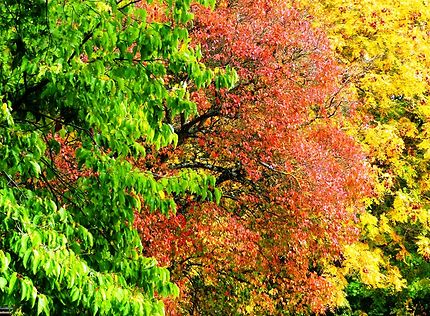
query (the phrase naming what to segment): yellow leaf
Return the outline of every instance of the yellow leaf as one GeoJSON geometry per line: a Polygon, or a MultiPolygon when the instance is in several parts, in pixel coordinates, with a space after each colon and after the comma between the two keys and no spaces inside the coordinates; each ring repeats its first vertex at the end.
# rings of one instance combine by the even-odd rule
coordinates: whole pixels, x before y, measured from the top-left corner
{"type": "Polygon", "coordinates": [[[430,257],[430,239],[424,236],[419,236],[417,241],[416,244],[418,247],[418,253],[424,257],[425,259],[429,259],[430,257]]]}
{"type": "Polygon", "coordinates": [[[165,199],[165,194],[163,190],[161,190],[158,192],[161,198],[161,199],[165,199]]]}

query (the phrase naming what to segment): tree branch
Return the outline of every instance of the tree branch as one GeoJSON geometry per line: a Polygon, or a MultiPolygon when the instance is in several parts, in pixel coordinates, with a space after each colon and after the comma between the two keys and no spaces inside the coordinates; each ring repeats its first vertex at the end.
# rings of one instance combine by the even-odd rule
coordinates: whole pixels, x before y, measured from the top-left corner
{"type": "Polygon", "coordinates": [[[220,108],[218,107],[212,107],[212,108],[208,110],[208,111],[201,115],[196,117],[190,121],[184,124],[182,124],[180,130],[175,132],[178,134],[178,143],[179,145],[183,143],[185,139],[189,134],[190,129],[194,126],[198,124],[202,124],[209,118],[218,116],[220,113],[220,108]]]}
{"type": "Polygon", "coordinates": [[[181,169],[185,168],[196,169],[204,169],[220,173],[216,180],[216,185],[219,185],[224,182],[230,180],[238,182],[245,184],[248,184],[249,181],[245,178],[245,174],[241,164],[239,162],[236,166],[232,167],[223,167],[201,162],[185,162],[179,164],[169,166],[173,169],[181,169]]]}

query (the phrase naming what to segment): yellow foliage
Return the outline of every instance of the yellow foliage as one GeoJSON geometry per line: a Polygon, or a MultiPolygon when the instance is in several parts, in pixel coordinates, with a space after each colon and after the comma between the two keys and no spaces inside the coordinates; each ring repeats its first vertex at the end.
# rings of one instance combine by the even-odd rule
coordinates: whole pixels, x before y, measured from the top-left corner
{"type": "Polygon", "coordinates": [[[327,299],[331,306],[336,307],[348,306],[348,302],[344,290],[348,283],[343,273],[339,271],[339,268],[331,265],[325,267],[325,270],[323,275],[326,280],[332,284],[334,290],[331,293],[331,297],[327,299]]]}
{"type": "Polygon", "coordinates": [[[101,12],[110,12],[112,10],[111,6],[110,6],[103,1],[96,1],[96,6],[97,10],[99,10],[101,12]]]}
{"type": "Polygon", "coordinates": [[[398,222],[403,223],[407,222],[409,218],[409,214],[411,213],[411,201],[412,203],[410,196],[402,192],[397,192],[397,194],[394,200],[393,207],[393,208],[388,214],[389,218],[394,222],[398,222]]]}
{"type": "Polygon", "coordinates": [[[361,224],[364,226],[375,226],[378,224],[378,220],[377,217],[374,216],[369,213],[365,213],[361,215],[360,220],[361,224]]]}
{"type": "Polygon", "coordinates": [[[376,109],[381,113],[387,113],[392,109],[395,102],[394,96],[401,96],[418,104],[426,104],[430,66],[430,36],[427,30],[430,19],[429,1],[361,0],[346,1],[342,0],[329,0],[325,1],[300,1],[299,5],[315,17],[315,24],[329,30],[332,48],[349,69],[355,69],[348,73],[357,75],[356,87],[365,104],[376,109]],[[362,69],[358,73],[356,69],[362,69]]]}
{"type": "Polygon", "coordinates": [[[375,159],[381,161],[398,159],[402,154],[404,147],[404,143],[402,138],[398,136],[398,131],[396,127],[391,125],[386,124],[382,124],[374,128],[367,130],[365,134],[364,144],[364,148],[372,159],[375,159]]]}
{"type": "Polygon", "coordinates": [[[387,273],[386,274],[386,284],[387,284],[395,291],[400,291],[404,288],[406,287],[406,282],[402,277],[400,270],[396,267],[394,266],[390,266],[387,273]]]}
{"type": "Polygon", "coordinates": [[[247,313],[247,314],[251,314],[252,313],[254,309],[254,305],[247,305],[245,308],[245,309],[247,313]]]}
{"type": "Polygon", "coordinates": [[[362,282],[372,287],[382,287],[385,276],[381,273],[380,268],[384,263],[381,251],[378,249],[370,250],[368,245],[363,243],[357,243],[346,247],[344,254],[345,259],[344,263],[344,267],[346,274],[358,274],[362,282]]]}
{"type": "Polygon", "coordinates": [[[159,194],[161,199],[165,199],[165,194],[163,190],[158,191],[159,194]]]}
{"type": "MultiPolygon", "coordinates": [[[[430,94],[430,0],[410,0],[406,1],[390,0],[336,0],[314,1],[293,1],[295,5],[307,11],[316,25],[329,32],[330,43],[337,58],[346,69],[343,75],[347,84],[341,97],[346,100],[352,100],[351,104],[360,104],[359,110],[363,118],[373,117],[373,121],[366,121],[362,125],[350,123],[347,127],[350,135],[361,141],[374,172],[374,196],[366,199],[365,203],[370,209],[370,213],[361,214],[359,225],[362,235],[362,241],[345,247],[342,267],[327,267],[327,278],[337,285],[340,293],[345,283],[343,276],[353,276],[372,288],[388,288],[398,292],[406,286],[401,270],[389,263],[396,260],[405,261],[410,252],[416,252],[426,260],[430,260],[430,238],[426,235],[430,228],[430,105],[428,101],[430,94]]],[[[332,298],[341,305],[342,295],[332,298]]]]}
{"type": "Polygon", "coordinates": [[[424,104],[420,106],[419,109],[420,114],[422,114],[422,116],[428,119],[429,117],[430,119],[430,105],[424,105],[424,104]]]}
{"type": "Polygon", "coordinates": [[[417,136],[418,135],[418,131],[416,125],[407,118],[405,117],[401,117],[397,122],[395,121],[391,121],[390,124],[396,125],[397,130],[399,131],[399,135],[402,137],[406,137],[413,138],[417,136]]]}
{"type": "Polygon", "coordinates": [[[421,149],[425,151],[424,155],[424,159],[427,160],[430,158],[430,141],[429,139],[425,139],[417,146],[421,149]]]}
{"type": "Polygon", "coordinates": [[[374,216],[369,213],[365,213],[361,215],[360,220],[361,225],[363,230],[367,231],[367,234],[369,238],[374,239],[379,235],[379,230],[377,226],[378,222],[378,218],[374,216]]]}
{"type": "Polygon", "coordinates": [[[430,260],[430,239],[427,237],[423,236],[419,236],[417,241],[416,244],[418,247],[418,253],[428,260],[429,258],[430,260]]]}
{"type": "Polygon", "coordinates": [[[341,275],[354,275],[360,278],[360,281],[370,287],[377,288],[389,288],[395,291],[400,291],[406,284],[405,280],[403,279],[399,270],[395,267],[390,265],[379,248],[370,248],[368,244],[362,242],[358,242],[346,247],[344,253],[345,259],[343,263],[343,267],[338,269],[341,275]]]}
{"type": "Polygon", "coordinates": [[[430,210],[421,208],[414,213],[415,218],[415,222],[417,219],[422,226],[423,228],[423,232],[425,230],[430,230],[430,210]]]}

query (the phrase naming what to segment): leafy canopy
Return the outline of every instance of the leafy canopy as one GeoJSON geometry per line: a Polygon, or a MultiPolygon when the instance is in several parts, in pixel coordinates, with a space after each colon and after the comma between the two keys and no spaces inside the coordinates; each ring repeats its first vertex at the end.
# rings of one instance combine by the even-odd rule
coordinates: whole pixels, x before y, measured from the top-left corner
{"type": "Polygon", "coordinates": [[[326,265],[336,263],[343,245],[351,243],[358,236],[353,217],[362,210],[359,200],[367,191],[366,167],[359,146],[341,129],[345,121],[344,113],[351,109],[338,98],[342,85],[339,69],[323,30],[314,27],[304,12],[290,7],[285,1],[239,0],[235,1],[218,1],[214,12],[199,6],[192,7],[196,16],[189,34],[201,47],[205,63],[214,67],[233,66],[241,78],[231,91],[216,90],[214,85],[192,94],[198,106],[198,114],[172,123],[179,136],[178,148],[165,154],[162,161],[151,163],[160,172],[170,172],[186,167],[212,172],[223,192],[219,206],[195,200],[183,200],[176,217],[166,218],[161,215],[143,214],[136,222],[146,244],[145,251],[169,266],[172,276],[181,286],[181,296],[177,312],[181,314],[240,314],[265,315],[321,312],[343,299],[342,287],[332,275],[325,270],[326,265]]]}
{"type": "Polygon", "coordinates": [[[346,1],[331,0],[310,3],[301,2],[313,14],[318,24],[323,25],[329,30],[332,47],[346,68],[344,76],[350,82],[349,99],[359,103],[362,121],[351,126],[350,130],[362,143],[374,171],[374,197],[368,200],[368,212],[361,217],[362,243],[358,243],[346,251],[342,270],[351,276],[348,291],[352,308],[370,313],[383,314],[396,312],[403,315],[413,313],[420,314],[429,308],[430,289],[428,279],[430,275],[429,210],[429,120],[430,115],[428,102],[429,88],[429,36],[428,27],[430,20],[428,1],[413,0],[400,2],[391,0],[371,1],[346,1]]]}
{"type": "Polygon", "coordinates": [[[158,297],[178,294],[178,288],[170,282],[168,269],[158,267],[155,259],[143,257],[140,238],[132,226],[135,211],[139,211],[143,205],[151,210],[166,213],[176,208],[173,197],[189,194],[211,198],[215,179],[187,169],[168,177],[134,167],[132,162],[150,150],[156,152],[160,147],[178,142],[170,124],[163,123],[166,108],[173,117],[179,115],[190,116],[197,110],[189,98],[187,87],[171,80],[172,77],[187,77],[195,88],[207,85],[215,78],[226,87],[233,84],[233,74],[210,71],[198,62],[199,50],[190,48],[185,24],[193,17],[189,12],[189,1],[166,2],[163,22],[149,21],[145,10],[134,5],[133,1],[70,1],[8,0],[0,8],[0,99],[0,235],[0,304],[25,313],[36,310],[38,314],[75,314],[80,313],[107,314],[160,315],[165,311],[158,297]],[[70,158],[65,167],[59,165],[55,155],[67,151],[70,158]]]}

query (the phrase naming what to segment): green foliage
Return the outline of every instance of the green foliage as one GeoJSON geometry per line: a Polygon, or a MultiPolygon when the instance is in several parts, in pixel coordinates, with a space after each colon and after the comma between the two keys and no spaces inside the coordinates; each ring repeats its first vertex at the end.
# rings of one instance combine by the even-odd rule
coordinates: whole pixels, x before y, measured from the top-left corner
{"type": "Polygon", "coordinates": [[[188,47],[189,41],[185,23],[190,20],[189,1],[168,2],[165,22],[147,21],[145,10],[135,6],[132,1],[71,1],[7,0],[0,8],[0,97],[0,207],[0,306],[9,306],[18,312],[42,314],[81,314],[164,315],[164,306],[156,297],[178,294],[178,288],[170,282],[168,270],[158,267],[154,259],[143,257],[141,241],[133,226],[134,212],[144,207],[166,213],[175,210],[174,196],[190,194],[209,199],[219,200],[219,191],[213,191],[214,179],[187,169],[178,174],[164,177],[134,167],[131,161],[145,155],[146,148],[159,148],[177,142],[177,135],[164,118],[196,113],[196,107],[190,100],[187,85],[179,86],[180,78],[187,78],[189,86],[202,87],[215,80],[225,86],[234,84],[234,71],[211,71],[198,62],[198,51],[188,47]],[[52,155],[60,150],[60,144],[51,137],[57,133],[72,139],[77,148],[75,169],[69,171],[76,179],[62,175],[52,155]]]}

